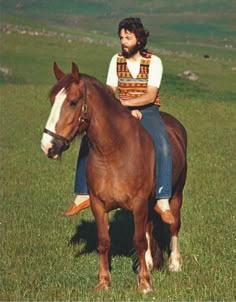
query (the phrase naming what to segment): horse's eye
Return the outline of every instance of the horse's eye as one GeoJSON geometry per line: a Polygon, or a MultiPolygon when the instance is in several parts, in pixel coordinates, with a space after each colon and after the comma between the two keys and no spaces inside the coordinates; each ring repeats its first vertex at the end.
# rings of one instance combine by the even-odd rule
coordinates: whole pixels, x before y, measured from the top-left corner
{"type": "Polygon", "coordinates": [[[75,107],[77,105],[78,101],[76,100],[71,100],[69,103],[70,107],[75,107]]]}

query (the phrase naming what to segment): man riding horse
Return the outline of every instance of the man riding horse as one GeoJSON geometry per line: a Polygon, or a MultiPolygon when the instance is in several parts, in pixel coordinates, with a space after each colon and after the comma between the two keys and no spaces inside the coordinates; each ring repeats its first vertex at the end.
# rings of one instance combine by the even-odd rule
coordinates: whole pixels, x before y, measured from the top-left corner
{"type": "MultiPolygon", "coordinates": [[[[172,163],[171,152],[171,148],[167,132],[159,111],[160,103],[159,91],[162,77],[163,69],[162,63],[160,58],[148,52],[145,48],[149,34],[145,29],[139,18],[125,18],[119,23],[118,34],[121,44],[122,52],[114,55],[111,60],[108,72],[107,83],[115,93],[118,93],[118,97],[121,103],[130,109],[132,115],[137,118],[150,135],[153,141],[155,149],[155,172],[156,177],[155,190],[156,203],[154,209],[161,217],[164,222],[171,224],[175,221],[171,212],[169,204],[169,200],[171,196],[171,168],[172,163]]],[[[89,198],[85,175],[85,167],[89,151],[89,147],[85,135],[82,140],[77,164],[74,191],[76,196],[73,202],[64,214],[66,216],[73,215],[90,205],[89,198]]]]}

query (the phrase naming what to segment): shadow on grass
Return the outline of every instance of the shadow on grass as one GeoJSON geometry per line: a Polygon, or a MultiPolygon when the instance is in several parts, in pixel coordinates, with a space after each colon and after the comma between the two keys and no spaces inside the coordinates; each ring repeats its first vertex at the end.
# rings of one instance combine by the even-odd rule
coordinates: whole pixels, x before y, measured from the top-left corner
{"type": "MultiPolygon", "coordinates": [[[[113,256],[119,255],[120,256],[130,256],[134,252],[133,247],[133,235],[134,231],[133,216],[131,212],[122,209],[118,209],[113,216],[109,221],[109,233],[111,240],[110,254],[113,256]]],[[[76,254],[78,256],[82,254],[94,252],[96,250],[97,238],[97,234],[96,225],[95,221],[90,221],[82,220],[79,225],[76,226],[76,231],[74,235],[70,239],[69,243],[73,245],[83,242],[84,246],[82,250],[76,254]]]]}
{"type": "MultiPolygon", "coordinates": [[[[133,262],[132,266],[134,271],[137,272],[138,264],[138,260],[133,245],[133,238],[134,228],[133,217],[132,212],[122,209],[118,209],[110,220],[109,223],[109,232],[111,243],[109,255],[109,260],[110,268],[111,270],[111,257],[116,256],[124,256],[131,257],[133,262]]],[[[97,238],[97,234],[96,225],[95,221],[90,221],[82,220],[79,225],[77,225],[75,234],[70,238],[69,244],[74,245],[78,244],[83,243],[83,248],[75,255],[78,257],[83,254],[90,253],[96,251],[97,238]]],[[[155,240],[153,242],[153,248],[152,252],[154,259],[160,259],[158,263],[154,261],[154,266],[161,269],[163,265],[163,252],[166,251],[169,253],[169,242],[170,238],[169,233],[169,227],[161,221],[159,215],[153,213],[154,228],[152,235],[155,240]]]]}

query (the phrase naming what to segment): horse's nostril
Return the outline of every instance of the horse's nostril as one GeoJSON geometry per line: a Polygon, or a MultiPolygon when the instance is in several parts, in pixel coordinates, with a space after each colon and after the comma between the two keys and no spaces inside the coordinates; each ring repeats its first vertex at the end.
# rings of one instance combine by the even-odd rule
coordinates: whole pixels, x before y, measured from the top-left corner
{"type": "Polygon", "coordinates": [[[68,148],[65,149],[64,146],[65,148],[64,142],[62,142],[55,140],[51,147],[51,148],[48,149],[48,153],[47,154],[48,158],[55,159],[61,156],[62,152],[68,148]]]}
{"type": "Polygon", "coordinates": [[[48,155],[47,153],[49,159],[50,157],[51,159],[55,157],[57,155],[55,150],[53,147],[48,150],[48,155]]]}

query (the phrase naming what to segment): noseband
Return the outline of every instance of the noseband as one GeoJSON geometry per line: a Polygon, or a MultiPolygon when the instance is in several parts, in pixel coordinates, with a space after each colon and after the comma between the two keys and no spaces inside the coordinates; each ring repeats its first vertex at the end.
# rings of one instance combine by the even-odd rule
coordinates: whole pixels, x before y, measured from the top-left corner
{"type": "Polygon", "coordinates": [[[70,144],[76,135],[81,126],[84,122],[88,122],[88,120],[86,116],[87,110],[87,89],[86,84],[84,84],[83,89],[83,101],[81,114],[78,120],[78,122],[74,130],[73,130],[71,134],[68,138],[53,132],[46,128],[44,128],[43,132],[62,142],[63,146],[63,150],[67,150],[70,146],[70,144]]]}

